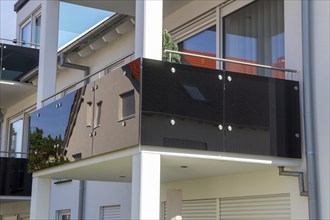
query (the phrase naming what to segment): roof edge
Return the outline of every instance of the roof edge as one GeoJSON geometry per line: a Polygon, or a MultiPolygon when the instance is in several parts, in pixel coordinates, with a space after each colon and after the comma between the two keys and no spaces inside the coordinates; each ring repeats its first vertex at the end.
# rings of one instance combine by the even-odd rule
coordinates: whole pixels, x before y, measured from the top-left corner
{"type": "Polygon", "coordinates": [[[14,8],[14,10],[16,13],[20,11],[30,0],[19,0],[15,3],[14,8]]]}

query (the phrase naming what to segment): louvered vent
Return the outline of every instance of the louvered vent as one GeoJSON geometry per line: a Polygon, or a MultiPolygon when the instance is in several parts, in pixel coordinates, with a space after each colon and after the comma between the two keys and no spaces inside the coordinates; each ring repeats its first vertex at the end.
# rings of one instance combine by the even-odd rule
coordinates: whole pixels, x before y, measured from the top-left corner
{"type": "Polygon", "coordinates": [[[217,204],[216,199],[205,199],[201,200],[187,200],[182,202],[182,219],[185,220],[194,220],[194,219],[198,220],[202,219],[207,220],[216,220],[217,218],[217,204]]]}
{"type": "Polygon", "coordinates": [[[272,195],[254,196],[244,197],[224,198],[220,199],[220,219],[225,220],[229,219],[232,220],[250,220],[248,219],[259,220],[263,219],[272,220],[279,220],[290,219],[290,199],[289,194],[278,194],[276,195],[272,195]]]}
{"type": "Polygon", "coordinates": [[[101,207],[101,219],[104,220],[119,220],[120,218],[120,205],[117,205],[113,206],[105,206],[101,207]]]}

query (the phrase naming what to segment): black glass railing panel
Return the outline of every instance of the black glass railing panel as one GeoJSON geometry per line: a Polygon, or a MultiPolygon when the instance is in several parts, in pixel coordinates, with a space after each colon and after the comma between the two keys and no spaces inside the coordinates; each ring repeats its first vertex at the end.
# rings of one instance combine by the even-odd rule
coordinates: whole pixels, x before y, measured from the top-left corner
{"type": "Polygon", "coordinates": [[[34,171],[78,160],[132,146],[138,145],[139,123],[139,103],[140,93],[139,89],[140,73],[140,62],[132,62],[129,66],[125,66],[110,73],[100,79],[90,83],[74,91],[54,102],[42,108],[31,114],[30,133],[30,152],[29,165],[30,171],[34,171]],[[126,99],[127,94],[131,95],[126,99]]]}
{"type": "Polygon", "coordinates": [[[137,145],[170,147],[177,148],[285,157],[297,158],[301,157],[299,101],[299,86],[297,82],[243,74],[145,59],[138,59],[113,71],[101,78],[88,84],[35,112],[31,116],[30,157],[30,167],[32,171],[57,165],[137,145]]]}
{"type": "Polygon", "coordinates": [[[301,157],[300,142],[300,120],[299,97],[299,86],[298,82],[258,76],[230,72],[226,72],[225,111],[226,135],[225,142],[226,152],[244,153],[298,158],[301,157]]]}
{"type": "Polygon", "coordinates": [[[223,124],[223,79],[223,75],[222,71],[157,61],[145,59],[143,59],[142,70],[142,110],[141,133],[141,144],[146,145],[172,147],[205,150],[212,150],[219,151],[223,150],[223,132],[219,129],[219,125],[223,124]]]}
{"type": "Polygon", "coordinates": [[[39,62],[39,50],[37,49],[30,48],[12,45],[6,44],[0,44],[1,54],[0,52],[1,57],[1,61],[0,78],[4,80],[11,80],[16,81],[25,74],[37,67],[39,62]]]}
{"type": "Polygon", "coordinates": [[[10,158],[0,157],[0,196],[31,196],[32,175],[28,173],[28,160],[20,158],[10,158]]]}

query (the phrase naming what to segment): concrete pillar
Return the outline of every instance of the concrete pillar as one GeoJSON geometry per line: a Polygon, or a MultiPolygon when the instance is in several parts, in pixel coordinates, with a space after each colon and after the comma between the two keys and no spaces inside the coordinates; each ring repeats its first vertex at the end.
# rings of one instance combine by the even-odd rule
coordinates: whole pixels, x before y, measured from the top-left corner
{"type": "Polygon", "coordinates": [[[42,1],[41,12],[41,22],[40,41],[39,64],[38,86],[37,103],[37,108],[42,107],[42,101],[55,93],[56,89],[57,58],[58,40],[58,31],[59,9],[59,0],[54,0],[50,1],[42,1]]]}
{"type": "Polygon", "coordinates": [[[162,43],[163,21],[163,0],[136,0],[136,9],[135,32],[135,58],[141,57],[153,59],[158,60],[162,60],[162,43]]]}
{"type": "Polygon", "coordinates": [[[133,156],[132,173],[132,192],[131,219],[137,219],[150,220],[159,219],[160,209],[160,154],[146,153],[142,152],[133,156]]]}
{"type": "Polygon", "coordinates": [[[165,220],[182,220],[182,190],[174,189],[170,189],[168,190],[167,191],[167,219],[165,220]]]}
{"type": "Polygon", "coordinates": [[[34,219],[35,220],[40,219],[44,220],[45,219],[49,219],[50,200],[51,188],[51,178],[33,177],[32,185],[31,202],[30,215],[30,219],[34,219]]]}

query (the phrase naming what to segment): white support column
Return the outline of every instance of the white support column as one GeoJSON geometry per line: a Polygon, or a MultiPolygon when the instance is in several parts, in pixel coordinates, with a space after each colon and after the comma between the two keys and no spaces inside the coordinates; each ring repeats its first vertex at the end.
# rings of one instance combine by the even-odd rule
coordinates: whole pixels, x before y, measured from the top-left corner
{"type": "Polygon", "coordinates": [[[131,215],[131,219],[135,219],[152,220],[159,219],[160,209],[160,155],[151,153],[145,153],[141,153],[133,156],[132,179],[132,198],[131,215]]]}
{"type": "Polygon", "coordinates": [[[163,0],[136,0],[136,4],[135,37],[135,58],[141,57],[153,59],[158,60],[162,60],[162,43],[163,21],[163,0]]]}
{"type": "Polygon", "coordinates": [[[34,219],[35,220],[40,219],[44,220],[45,219],[49,219],[50,200],[51,186],[51,179],[49,178],[33,177],[32,185],[31,202],[30,215],[30,219],[34,219]]]}
{"type": "Polygon", "coordinates": [[[38,108],[42,107],[42,101],[46,98],[55,93],[56,89],[57,58],[58,40],[58,31],[59,9],[59,0],[53,0],[51,1],[42,1],[41,14],[41,22],[40,41],[39,64],[38,86],[37,103],[38,108]]]}

